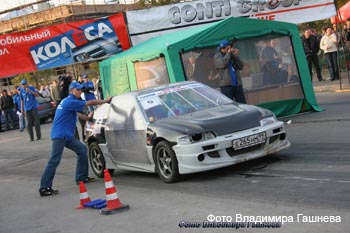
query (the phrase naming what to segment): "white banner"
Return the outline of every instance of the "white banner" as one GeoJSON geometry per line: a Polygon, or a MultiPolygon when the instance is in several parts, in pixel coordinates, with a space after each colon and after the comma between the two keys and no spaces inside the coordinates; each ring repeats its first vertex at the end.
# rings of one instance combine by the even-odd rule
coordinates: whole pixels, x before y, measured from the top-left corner
{"type": "Polygon", "coordinates": [[[273,20],[293,23],[297,23],[295,24],[324,19],[336,15],[336,9],[333,0],[200,0],[198,1],[186,2],[164,6],[126,12],[129,32],[133,46],[152,37],[168,32],[186,27],[199,25],[224,19],[228,17],[246,17],[267,20],[273,20]]]}

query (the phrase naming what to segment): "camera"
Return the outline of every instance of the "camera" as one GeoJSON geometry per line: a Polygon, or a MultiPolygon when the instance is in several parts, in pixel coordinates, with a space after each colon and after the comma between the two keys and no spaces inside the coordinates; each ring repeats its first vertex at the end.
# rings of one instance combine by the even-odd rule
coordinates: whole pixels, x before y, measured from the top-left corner
{"type": "Polygon", "coordinates": [[[81,88],[82,92],[87,92],[88,91],[86,87],[84,86],[81,88]]]}
{"type": "Polygon", "coordinates": [[[237,41],[238,40],[234,38],[230,40],[229,43],[230,47],[235,48],[235,45],[237,41]]]}

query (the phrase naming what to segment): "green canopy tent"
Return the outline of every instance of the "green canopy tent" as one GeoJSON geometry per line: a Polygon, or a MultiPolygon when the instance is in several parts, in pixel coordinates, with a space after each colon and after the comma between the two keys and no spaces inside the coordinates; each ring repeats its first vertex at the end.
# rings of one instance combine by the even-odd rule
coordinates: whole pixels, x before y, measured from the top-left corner
{"type": "MultiPolygon", "coordinates": [[[[100,62],[100,71],[103,90],[105,96],[117,95],[160,83],[164,82],[177,82],[192,79],[186,71],[189,57],[194,57],[196,69],[208,72],[208,68],[212,66],[212,57],[220,41],[224,39],[234,41],[236,47],[240,48],[240,55],[246,65],[246,69],[242,71],[244,89],[249,104],[255,104],[271,110],[278,116],[286,116],[308,111],[318,111],[322,110],[317,104],[313,89],[311,80],[297,26],[293,24],[274,21],[265,21],[252,19],[231,17],[224,20],[162,35],[144,42],[128,50],[100,62]],[[272,40],[279,43],[279,48],[274,48],[281,57],[276,57],[276,66],[273,72],[268,73],[267,62],[262,59],[262,53],[266,46],[264,42],[270,44],[272,40]],[[150,76],[147,85],[142,85],[146,76],[150,76]],[[208,63],[199,63],[202,58],[208,63]]],[[[202,77],[211,77],[211,85],[215,88],[218,81],[215,81],[215,68],[211,68],[209,76],[201,73],[202,77]]]]}

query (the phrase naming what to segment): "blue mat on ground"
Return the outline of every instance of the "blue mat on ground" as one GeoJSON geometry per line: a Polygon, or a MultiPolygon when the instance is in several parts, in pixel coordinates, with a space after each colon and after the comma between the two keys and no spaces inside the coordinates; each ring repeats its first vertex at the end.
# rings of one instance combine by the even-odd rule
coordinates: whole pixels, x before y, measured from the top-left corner
{"type": "Polygon", "coordinates": [[[88,207],[97,209],[101,209],[106,207],[106,200],[102,199],[97,199],[95,200],[94,200],[90,202],[84,204],[85,207],[88,207]]]}

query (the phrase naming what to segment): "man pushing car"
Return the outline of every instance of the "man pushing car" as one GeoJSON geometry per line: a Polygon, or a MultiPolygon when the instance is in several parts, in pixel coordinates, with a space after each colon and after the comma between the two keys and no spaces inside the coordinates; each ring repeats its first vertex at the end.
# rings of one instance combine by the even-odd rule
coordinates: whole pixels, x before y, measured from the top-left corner
{"type": "Polygon", "coordinates": [[[92,120],[92,112],[88,116],[78,113],[78,112],[83,110],[85,106],[89,106],[98,105],[111,102],[112,97],[105,100],[93,100],[85,101],[80,99],[84,85],[80,84],[77,82],[72,82],[69,86],[69,95],[61,101],[57,108],[51,131],[52,146],[50,158],[42,176],[39,191],[40,196],[48,196],[58,194],[60,191],[52,189],[54,176],[62,157],[64,147],[65,147],[73,151],[77,154],[77,163],[75,180],[78,185],[81,180],[85,183],[90,182],[94,179],[88,176],[88,168],[87,149],[85,145],[77,139],[74,136],[78,114],[82,120],[92,120]]]}

